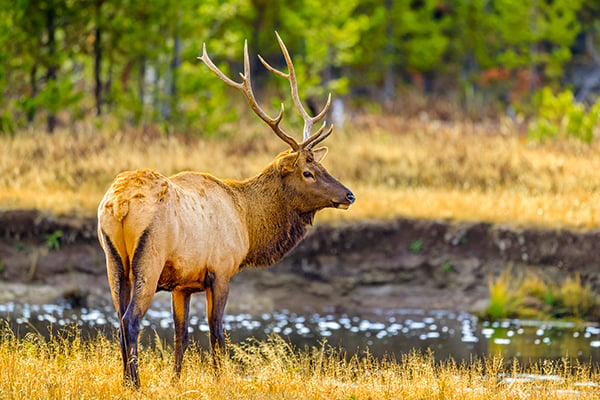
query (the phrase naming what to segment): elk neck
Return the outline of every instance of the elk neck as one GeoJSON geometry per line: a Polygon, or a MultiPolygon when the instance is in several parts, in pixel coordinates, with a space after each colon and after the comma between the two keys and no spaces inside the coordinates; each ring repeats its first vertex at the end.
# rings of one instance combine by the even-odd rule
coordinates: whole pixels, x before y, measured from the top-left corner
{"type": "Polygon", "coordinates": [[[315,211],[307,213],[301,213],[290,206],[289,197],[282,184],[282,177],[272,164],[256,176],[240,182],[226,182],[238,195],[238,200],[244,215],[249,239],[249,250],[242,264],[244,266],[268,266],[277,262],[293,249],[306,234],[308,226],[312,224],[315,211]]]}

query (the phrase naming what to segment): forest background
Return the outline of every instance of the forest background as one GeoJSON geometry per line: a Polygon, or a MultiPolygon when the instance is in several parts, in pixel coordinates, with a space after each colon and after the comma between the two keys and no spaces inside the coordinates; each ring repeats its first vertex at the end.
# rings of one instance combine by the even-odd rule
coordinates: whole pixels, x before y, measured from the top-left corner
{"type": "MultiPolygon", "coordinates": [[[[330,91],[335,98],[348,100],[351,109],[400,113],[405,109],[408,89],[431,98],[442,98],[456,104],[471,120],[507,113],[513,117],[532,115],[540,104],[538,89],[548,86],[555,93],[564,88],[573,90],[575,101],[594,103],[593,92],[600,83],[600,60],[598,40],[600,29],[600,4],[595,0],[419,0],[403,1],[381,0],[318,1],[312,0],[275,1],[253,0],[189,1],[156,0],[150,2],[105,0],[0,0],[0,132],[14,134],[27,127],[44,125],[49,133],[59,126],[74,128],[76,123],[92,116],[110,115],[125,125],[156,124],[162,132],[205,136],[226,135],[226,123],[239,117],[231,103],[240,101],[196,59],[205,41],[214,60],[233,77],[241,68],[243,41],[248,39],[256,88],[273,96],[272,104],[277,105],[280,91],[287,93],[286,81],[271,78],[254,55],[259,54],[280,66],[284,63],[273,32],[277,29],[292,53],[299,77],[300,91],[310,109],[319,109],[330,91]]],[[[439,108],[439,119],[456,119],[455,110],[439,108]]]]}

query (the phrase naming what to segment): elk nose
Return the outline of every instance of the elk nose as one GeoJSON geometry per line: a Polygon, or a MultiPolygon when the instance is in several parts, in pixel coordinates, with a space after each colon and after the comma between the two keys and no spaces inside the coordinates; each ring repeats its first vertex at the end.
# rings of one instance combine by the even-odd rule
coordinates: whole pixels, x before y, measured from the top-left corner
{"type": "Polygon", "coordinates": [[[356,199],[354,194],[352,192],[348,191],[346,195],[346,197],[347,201],[351,204],[354,203],[355,199],[356,199]]]}

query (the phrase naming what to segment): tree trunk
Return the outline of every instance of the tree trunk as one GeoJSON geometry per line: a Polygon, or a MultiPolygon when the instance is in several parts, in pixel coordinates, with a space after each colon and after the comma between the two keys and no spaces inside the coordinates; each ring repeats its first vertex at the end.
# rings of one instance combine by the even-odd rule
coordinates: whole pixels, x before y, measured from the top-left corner
{"type": "MultiPolygon", "coordinates": [[[[49,55],[49,65],[48,63],[46,78],[47,84],[56,84],[56,75],[57,69],[55,57],[56,57],[56,52],[55,33],[56,27],[55,25],[56,11],[52,4],[46,12],[46,19],[48,34],[48,39],[47,43],[49,55]]],[[[53,133],[56,125],[56,118],[54,109],[55,105],[53,104],[48,105],[47,130],[49,134],[53,133]]],[[[55,97],[57,95],[55,86],[52,90],[53,93],[51,97],[53,101],[59,101],[55,97]]]]}
{"type": "Polygon", "coordinates": [[[161,109],[163,117],[166,121],[171,121],[177,109],[177,87],[178,69],[181,62],[180,58],[181,44],[181,40],[179,37],[179,27],[180,15],[178,12],[173,33],[173,43],[172,58],[169,67],[168,79],[166,80],[164,89],[167,101],[161,104],[161,109]]]}
{"type": "MultiPolygon", "coordinates": [[[[34,62],[30,71],[30,75],[31,93],[30,98],[33,99],[37,96],[38,89],[37,86],[37,66],[38,68],[37,62],[34,62]]],[[[27,122],[32,123],[35,117],[36,109],[33,107],[29,107],[27,110],[27,122]]]]}
{"type": "Polygon", "coordinates": [[[177,105],[177,84],[179,69],[181,62],[180,54],[181,48],[181,37],[175,37],[174,40],[173,52],[173,56],[172,61],[170,66],[171,72],[170,99],[170,113],[169,117],[171,118],[175,112],[177,105]]]}
{"type": "Polygon", "coordinates": [[[592,58],[592,67],[591,71],[587,72],[583,78],[582,85],[575,98],[579,103],[585,101],[591,91],[600,85],[600,55],[597,51],[593,39],[593,32],[587,32],[585,38],[585,45],[587,53],[592,58]]]}
{"type": "Polygon", "coordinates": [[[395,91],[395,83],[393,55],[394,51],[394,20],[391,18],[393,5],[393,0],[385,0],[385,7],[388,14],[387,22],[385,30],[387,41],[384,47],[385,59],[389,61],[384,64],[386,69],[384,79],[384,107],[387,112],[391,112],[393,107],[393,103],[395,91]]]}
{"type": "Polygon", "coordinates": [[[94,65],[95,91],[94,91],[96,102],[96,112],[97,116],[100,116],[102,112],[101,106],[102,104],[102,90],[101,73],[102,53],[101,38],[102,34],[101,23],[101,14],[102,0],[98,0],[96,3],[96,23],[94,47],[95,64],[94,65]]]}
{"type": "Polygon", "coordinates": [[[106,79],[104,84],[103,91],[106,95],[104,96],[106,97],[105,102],[107,108],[108,106],[108,110],[110,113],[110,94],[112,86],[113,76],[113,63],[114,63],[112,54],[109,51],[108,60],[108,69],[106,79]]]}
{"type": "Polygon", "coordinates": [[[265,69],[260,68],[261,64],[256,54],[259,54],[259,38],[260,32],[262,28],[266,10],[266,6],[263,2],[259,2],[253,1],[256,13],[256,16],[252,24],[252,29],[250,47],[250,53],[254,55],[250,57],[250,66],[253,73],[257,76],[261,75],[265,69]]]}
{"type": "MultiPolygon", "coordinates": [[[[537,64],[536,66],[538,55],[538,43],[533,41],[530,44],[530,53],[531,61],[529,67],[529,89],[532,91],[536,89],[537,83],[537,64]]],[[[538,5],[537,0],[534,0],[532,3],[531,28],[532,35],[533,34],[537,33],[537,27],[538,5]]]]}
{"type": "Polygon", "coordinates": [[[138,73],[138,90],[140,101],[142,105],[144,104],[145,88],[146,63],[146,56],[141,56],[140,61],[138,73]]]}
{"type": "Polygon", "coordinates": [[[391,112],[393,105],[394,96],[395,88],[395,78],[392,65],[390,65],[387,70],[384,77],[384,104],[386,111],[391,112]]]}

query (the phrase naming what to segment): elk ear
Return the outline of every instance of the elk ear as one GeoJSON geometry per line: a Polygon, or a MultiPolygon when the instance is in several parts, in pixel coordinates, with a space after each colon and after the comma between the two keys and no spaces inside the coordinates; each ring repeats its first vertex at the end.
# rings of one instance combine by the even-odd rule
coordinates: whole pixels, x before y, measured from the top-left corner
{"type": "Polygon", "coordinates": [[[277,168],[281,173],[283,175],[287,174],[293,171],[297,160],[299,155],[300,154],[296,152],[292,152],[283,156],[282,156],[277,160],[276,164],[277,168]]]}
{"type": "Polygon", "coordinates": [[[313,150],[314,160],[317,162],[319,162],[324,159],[324,158],[328,152],[328,148],[326,147],[320,147],[320,148],[313,150]]]}

